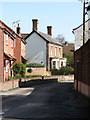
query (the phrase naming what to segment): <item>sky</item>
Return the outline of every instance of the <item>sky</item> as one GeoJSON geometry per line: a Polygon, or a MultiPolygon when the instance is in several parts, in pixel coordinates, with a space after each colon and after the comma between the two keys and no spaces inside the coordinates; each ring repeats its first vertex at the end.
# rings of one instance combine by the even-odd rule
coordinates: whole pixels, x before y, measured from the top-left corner
{"type": "Polygon", "coordinates": [[[72,2],[67,0],[67,3],[66,1],[62,2],[56,2],[51,0],[48,2],[43,1],[45,2],[38,1],[40,2],[33,1],[35,2],[30,2],[29,0],[23,1],[17,1],[17,0],[12,2],[7,0],[7,3],[6,1],[2,2],[0,2],[0,9],[1,13],[0,15],[0,19],[4,22],[10,27],[14,29],[14,26],[16,25],[17,27],[17,24],[16,24],[12,25],[13,22],[20,20],[19,22],[21,29],[21,33],[30,33],[32,30],[32,19],[38,19],[38,30],[42,32],[47,33],[47,27],[48,25],[52,26],[53,30],[53,37],[55,38],[59,35],[57,34],[62,34],[65,38],[66,41],[70,42],[74,42],[75,37],[72,32],[72,30],[81,24],[82,24],[82,4],[81,2],[77,0],[77,2],[72,2]]]}

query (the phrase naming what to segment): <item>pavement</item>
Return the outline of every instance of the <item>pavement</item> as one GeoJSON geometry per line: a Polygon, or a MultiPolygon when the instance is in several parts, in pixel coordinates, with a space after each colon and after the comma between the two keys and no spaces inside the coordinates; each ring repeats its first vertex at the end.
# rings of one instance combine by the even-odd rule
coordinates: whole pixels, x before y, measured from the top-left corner
{"type": "Polygon", "coordinates": [[[21,88],[14,91],[10,91],[6,94],[3,94],[2,97],[2,109],[3,115],[2,113],[3,119],[1,120],[18,120],[23,119],[21,120],[28,119],[49,119],[53,119],[70,118],[82,118],[86,119],[89,118],[90,103],[90,99],[82,95],[76,91],[74,89],[73,82],[63,82],[57,83],[59,82],[53,82],[55,83],[50,83],[41,85],[37,85],[33,87],[27,88],[21,88]]]}

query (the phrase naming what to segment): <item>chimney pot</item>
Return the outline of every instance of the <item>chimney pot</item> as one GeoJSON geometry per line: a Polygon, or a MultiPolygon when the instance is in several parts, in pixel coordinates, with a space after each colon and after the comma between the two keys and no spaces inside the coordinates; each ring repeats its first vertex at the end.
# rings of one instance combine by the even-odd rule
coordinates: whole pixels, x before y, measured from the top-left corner
{"type": "Polygon", "coordinates": [[[38,31],[38,19],[32,19],[33,24],[33,28],[31,29],[38,31]]]}
{"type": "Polygon", "coordinates": [[[47,34],[51,36],[52,36],[52,26],[47,26],[47,34]]]}
{"type": "Polygon", "coordinates": [[[20,34],[20,29],[21,29],[19,25],[19,23],[17,29],[17,34],[20,34]]]}

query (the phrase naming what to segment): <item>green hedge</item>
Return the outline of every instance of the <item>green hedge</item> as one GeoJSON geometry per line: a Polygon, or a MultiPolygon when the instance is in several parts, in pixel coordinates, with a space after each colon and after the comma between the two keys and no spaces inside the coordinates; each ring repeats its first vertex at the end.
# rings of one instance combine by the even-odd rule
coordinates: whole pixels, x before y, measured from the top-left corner
{"type": "Polygon", "coordinates": [[[64,66],[66,67],[62,66],[59,70],[55,68],[51,70],[51,74],[54,75],[67,75],[74,74],[74,68],[70,66],[64,66]]]}
{"type": "Polygon", "coordinates": [[[36,63],[30,63],[25,66],[27,67],[34,67],[32,68],[39,67],[44,67],[44,65],[36,63]]]}
{"type": "Polygon", "coordinates": [[[42,75],[27,75],[26,78],[37,77],[42,77],[42,75]]]}

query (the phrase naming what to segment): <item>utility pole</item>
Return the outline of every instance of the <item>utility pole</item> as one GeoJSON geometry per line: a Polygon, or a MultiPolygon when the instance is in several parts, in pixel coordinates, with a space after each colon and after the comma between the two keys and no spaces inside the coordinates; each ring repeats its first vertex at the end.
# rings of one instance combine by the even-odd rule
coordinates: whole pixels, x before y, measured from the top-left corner
{"type": "Polygon", "coordinates": [[[85,42],[85,0],[84,0],[83,7],[83,46],[85,42]]]}

